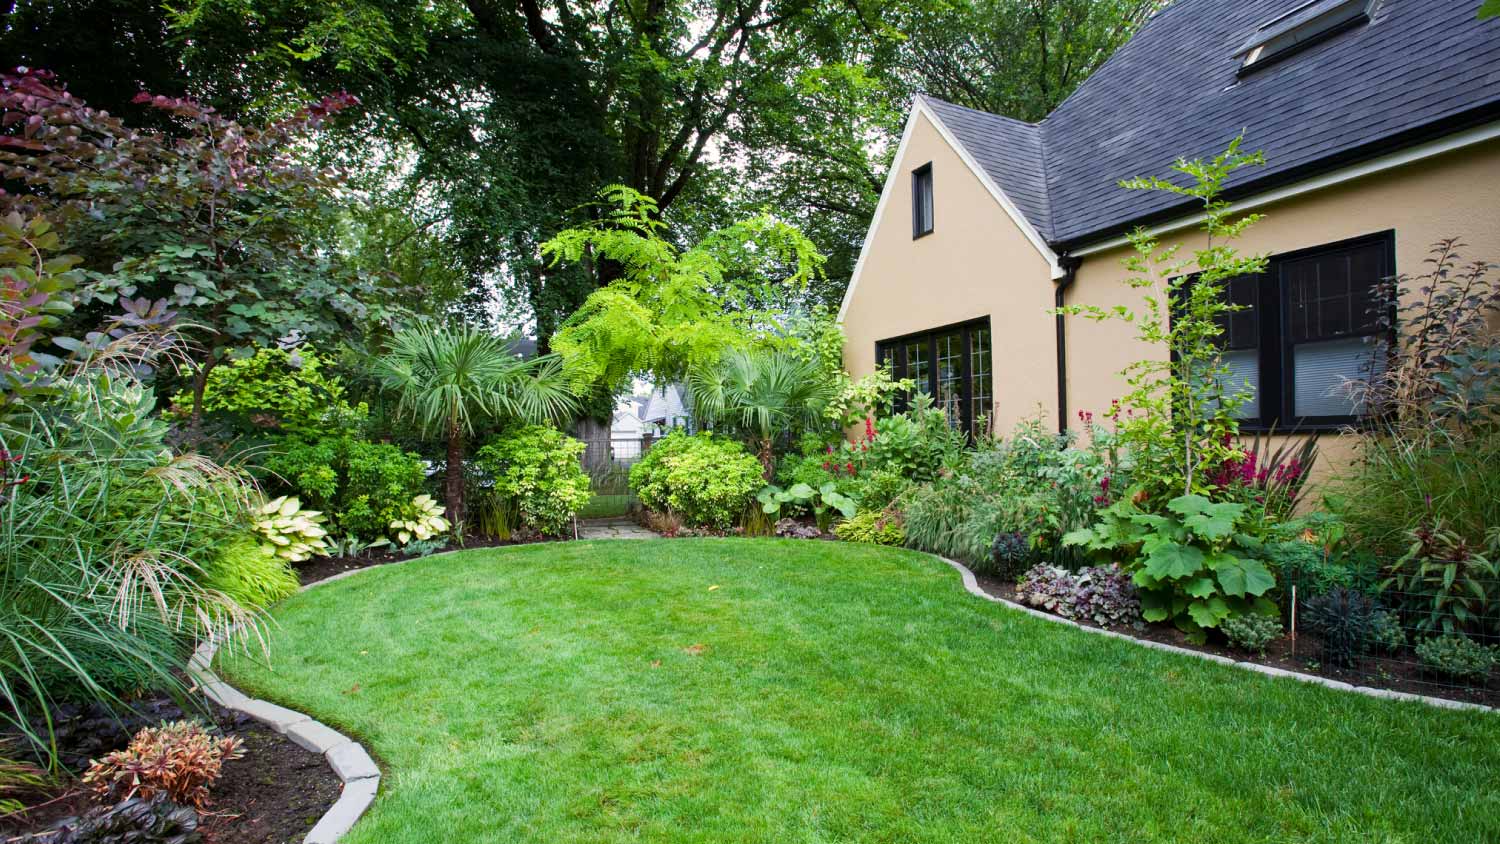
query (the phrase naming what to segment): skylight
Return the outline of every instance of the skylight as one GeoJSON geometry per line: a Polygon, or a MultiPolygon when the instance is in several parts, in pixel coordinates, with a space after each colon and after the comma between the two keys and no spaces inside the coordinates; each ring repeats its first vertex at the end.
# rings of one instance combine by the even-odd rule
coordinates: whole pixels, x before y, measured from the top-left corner
{"type": "Polygon", "coordinates": [[[1242,61],[1239,73],[1243,75],[1275,62],[1309,46],[1367,21],[1376,0],[1307,0],[1261,25],[1235,53],[1242,61]]]}

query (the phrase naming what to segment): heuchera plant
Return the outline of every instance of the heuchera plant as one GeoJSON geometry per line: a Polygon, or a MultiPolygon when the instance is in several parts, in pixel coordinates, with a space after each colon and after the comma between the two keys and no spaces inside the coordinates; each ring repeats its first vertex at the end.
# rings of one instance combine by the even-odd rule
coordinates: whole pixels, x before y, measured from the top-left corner
{"type": "Polygon", "coordinates": [[[1140,591],[1143,617],[1148,621],[1173,621],[1196,641],[1204,641],[1207,631],[1234,614],[1275,612],[1274,604],[1264,597],[1276,580],[1260,557],[1261,542],[1236,528],[1247,515],[1246,505],[1226,502],[1214,503],[1202,495],[1189,494],[1168,501],[1164,515],[1143,511],[1128,498],[1101,512],[1101,521],[1093,527],[1068,533],[1063,543],[1130,560],[1126,565],[1140,591]]]}

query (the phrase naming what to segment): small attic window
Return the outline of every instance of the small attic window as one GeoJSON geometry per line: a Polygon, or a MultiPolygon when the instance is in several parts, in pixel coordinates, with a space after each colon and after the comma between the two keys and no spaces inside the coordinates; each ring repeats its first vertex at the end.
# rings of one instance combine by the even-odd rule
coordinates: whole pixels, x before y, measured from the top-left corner
{"type": "Polygon", "coordinates": [[[1378,0],[1307,0],[1262,25],[1234,54],[1242,60],[1237,74],[1242,76],[1270,65],[1315,44],[1369,21],[1371,9],[1378,0]]]}

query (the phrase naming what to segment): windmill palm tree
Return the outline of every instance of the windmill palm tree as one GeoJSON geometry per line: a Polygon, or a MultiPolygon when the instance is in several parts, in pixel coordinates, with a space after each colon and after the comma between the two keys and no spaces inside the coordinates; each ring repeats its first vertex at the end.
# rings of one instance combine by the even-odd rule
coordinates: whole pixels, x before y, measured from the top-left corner
{"type": "Polygon", "coordinates": [[[457,525],[465,516],[463,470],[465,442],[484,423],[516,421],[530,423],[561,420],[573,413],[578,405],[564,378],[559,360],[550,356],[527,361],[517,357],[501,338],[469,326],[449,327],[424,321],[397,332],[376,365],[383,381],[398,397],[397,414],[414,421],[425,436],[443,435],[447,442],[445,497],[448,518],[457,525]]]}
{"type": "Polygon", "coordinates": [[[823,411],[833,396],[833,388],[814,363],[784,351],[735,351],[728,352],[717,364],[695,368],[689,375],[690,390],[696,417],[745,438],[761,462],[765,478],[770,481],[774,470],[773,443],[778,433],[814,427],[824,422],[823,411]]]}

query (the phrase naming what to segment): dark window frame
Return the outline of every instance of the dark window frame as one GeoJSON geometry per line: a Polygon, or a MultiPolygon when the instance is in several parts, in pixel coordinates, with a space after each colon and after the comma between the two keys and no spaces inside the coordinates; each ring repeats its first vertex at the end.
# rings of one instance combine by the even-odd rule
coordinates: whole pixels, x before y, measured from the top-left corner
{"type": "Polygon", "coordinates": [[[935,226],[935,192],[931,161],[911,171],[912,197],[912,212],[913,240],[919,239],[933,233],[935,226]],[[923,196],[924,184],[929,212],[926,220],[923,219],[923,196]]]}
{"type": "MultiPolygon", "coordinates": [[[[1270,256],[1265,272],[1258,276],[1257,299],[1262,306],[1258,318],[1259,417],[1240,420],[1240,428],[1246,432],[1287,431],[1331,431],[1367,423],[1369,418],[1359,415],[1292,415],[1295,404],[1295,346],[1299,344],[1291,338],[1292,298],[1289,284],[1282,271],[1287,264],[1309,258],[1327,256],[1369,246],[1380,246],[1383,265],[1375,283],[1384,282],[1396,273],[1395,231],[1387,230],[1270,256]]],[[[1348,337],[1377,337],[1383,334],[1388,345],[1396,341],[1396,308],[1392,301],[1385,316],[1386,328],[1347,332],[1348,337]]]]}
{"type": "MultiPolygon", "coordinates": [[[[874,343],[876,365],[890,363],[893,377],[899,379],[907,376],[907,348],[918,343],[925,344],[927,367],[926,384],[918,385],[918,390],[936,398],[938,394],[939,368],[937,364],[937,339],[956,333],[960,334],[961,356],[959,399],[960,430],[972,439],[977,434],[973,409],[975,336],[978,329],[988,332],[990,361],[988,389],[983,392],[989,397],[991,416],[996,398],[995,385],[994,337],[990,316],[981,317],[883,339],[874,343]]],[[[897,399],[897,411],[909,409],[910,395],[897,399]]]]}

